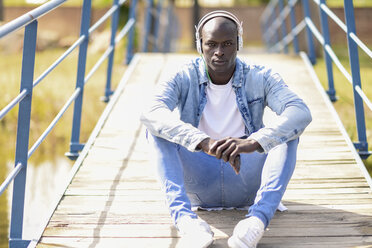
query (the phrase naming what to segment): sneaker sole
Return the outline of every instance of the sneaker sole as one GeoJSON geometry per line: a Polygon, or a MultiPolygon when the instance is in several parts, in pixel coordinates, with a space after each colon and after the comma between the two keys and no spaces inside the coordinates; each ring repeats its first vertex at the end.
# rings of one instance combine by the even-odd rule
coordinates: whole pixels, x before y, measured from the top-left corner
{"type": "MultiPolygon", "coordinates": [[[[249,247],[238,238],[235,236],[233,236],[228,239],[228,246],[231,248],[252,248],[250,247],[249,247]]],[[[253,247],[255,248],[257,246],[253,247]]]]}

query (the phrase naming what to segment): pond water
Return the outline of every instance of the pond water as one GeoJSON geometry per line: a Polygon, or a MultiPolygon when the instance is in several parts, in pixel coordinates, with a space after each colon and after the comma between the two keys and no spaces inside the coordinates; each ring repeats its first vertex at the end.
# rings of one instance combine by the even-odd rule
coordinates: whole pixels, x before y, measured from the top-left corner
{"type": "MultiPolygon", "coordinates": [[[[24,239],[32,239],[46,221],[51,210],[53,202],[55,201],[57,194],[61,192],[64,183],[71,169],[73,162],[64,157],[60,157],[51,161],[46,161],[37,165],[31,163],[28,165],[27,174],[24,222],[24,239]]],[[[12,195],[12,184],[8,188],[0,198],[0,247],[3,248],[8,247],[8,242],[10,219],[10,214],[12,195]]],[[[11,162],[8,162],[0,171],[0,178],[5,178],[13,167],[15,165],[11,162]]]]}

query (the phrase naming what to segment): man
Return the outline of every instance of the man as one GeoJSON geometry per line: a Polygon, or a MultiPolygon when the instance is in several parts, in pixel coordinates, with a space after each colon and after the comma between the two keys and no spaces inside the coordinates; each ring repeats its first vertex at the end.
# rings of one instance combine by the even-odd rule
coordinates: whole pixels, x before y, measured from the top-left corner
{"type": "Polygon", "coordinates": [[[238,19],[231,13],[224,11],[214,11],[203,17],[196,28],[197,46],[202,58],[195,59],[170,79],[160,84],[148,109],[143,113],[141,120],[151,134],[150,138],[153,144],[160,179],[171,215],[182,237],[190,243],[189,247],[208,247],[213,241],[213,233],[206,222],[198,218],[192,207],[211,208],[249,207],[247,218],[240,221],[234,229],[233,235],[228,240],[229,247],[256,247],[278,206],[295,167],[298,137],[311,121],[310,112],[304,102],[287,87],[279,75],[264,67],[246,64],[237,57],[237,52],[242,46],[242,27],[238,19]],[[279,121],[264,127],[262,119],[265,106],[269,107],[279,115],[279,121]],[[177,107],[179,111],[179,118],[170,113],[177,107]]]}

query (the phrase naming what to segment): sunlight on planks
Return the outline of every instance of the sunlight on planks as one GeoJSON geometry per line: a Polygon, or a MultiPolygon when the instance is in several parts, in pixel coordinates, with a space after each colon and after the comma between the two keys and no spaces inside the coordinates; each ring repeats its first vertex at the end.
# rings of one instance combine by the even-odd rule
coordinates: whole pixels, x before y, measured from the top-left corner
{"type": "MultiPolygon", "coordinates": [[[[43,234],[38,247],[182,247],[178,234],[172,224],[156,179],[155,170],[149,159],[144,127],[139,123],[139,115],[144,102],[152,91],[155,83],[179,68],[188,59],[194,55],[149,54],[141,56],[121,96],[116,103],[78,172],[67,189],[60,203],[43,234]]],[[[297,57],[278,55],[244,54],[240,56],[246,60],[268,65],[278,71],[292,89],[303,98],[310,108],[313,116],[313,121],[300,139],[297,167],[283,200],[289,211],[276,214],[258,247],[372,247],[372,193],[350,149],[324,101],[311,79],[301,59],[297,57]]],[[[199,216],[212,225],[216,240],[212,247],[227,247],[227,239],[231,234],[236,223],[245,216],[246,211],[229,211],[207,212],[198,211],[199,216]]],[[[268,112],[266,122],[274,117],[268,112]]]]}

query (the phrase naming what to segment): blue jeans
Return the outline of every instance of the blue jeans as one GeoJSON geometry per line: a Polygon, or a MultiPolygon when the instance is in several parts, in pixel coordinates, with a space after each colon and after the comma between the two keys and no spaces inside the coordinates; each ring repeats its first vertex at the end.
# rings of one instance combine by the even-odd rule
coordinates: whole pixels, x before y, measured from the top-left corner
{"type": "Polygon", "coordinates": [[[256,152],[247,154],[241,154],[241,166],[240,173],[236,175],[230,164],[207,154],[203,152],[191,152],[182,146],[156,136],[148,135],[153,147],[153,155],[156,162],[159,177],[173,221],[176,223],[181,216],[188,215],[194,219],[198,216],[190,209],[195,206],[206,207],[243,207],[250,206],[247,216],[255,216],[261,219],[266,228],[272,218],[281,200],[295,167],[298,139],[279,145],[266,154],[256,152]]]}

